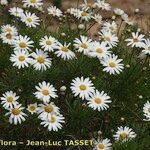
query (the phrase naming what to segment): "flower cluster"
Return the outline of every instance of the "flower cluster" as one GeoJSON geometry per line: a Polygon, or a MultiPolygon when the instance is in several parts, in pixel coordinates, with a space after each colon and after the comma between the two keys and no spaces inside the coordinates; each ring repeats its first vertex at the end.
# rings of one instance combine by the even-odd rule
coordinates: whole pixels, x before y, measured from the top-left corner
{"type": "MultiPolygon", "coordinates": [[[[109,110],[119,107],[125,106],[124,98],[127,90],[120,87],[125,85],[127,89],[130,82],[137,84],[140,82],[131,78],[138,66],[145,66],[148,68],[150,64],[150,37],[146,35],[140,30],[130,30],[128,38],[125,33],[121,33],[123,29],[121,27],[122,23],[126,25],[125,30],[129,27],[133,27],[135,23],[122,9],[116,8],[112,8],[111,5],[104,0],[97,0],[90,4],[85,0],[83,4],[78,4],[77,8],[69,8],[63,11],[55,6],[49,5],[45,8],[43,0],[22,0],[23,6],[19,5],[8,9],[8,13],[15,20],[7,24],[2,24],[0,32],[0,39],[3,45],[9,49],[8,59],[12,67],[18,74],[29,69],[30,71],[41,75],[41,79],[35,78],[35,82],[29,86],[34,89],[25,98],[26,103],[24,106],[20,99],[24,99],[22,95],[17,94],[19,87],[14,85],[14,87],[5,90],[0,97],[1,104],[6,112],[5,116],[9,118],[9,123],[16,125],[20,124],[26,120],[29,115],[40,120],[40,125],[44,126],[50,131],[57,131],[63,128],[64,123],[67,127],[69,123],[67,116],[70,115],[64,113],[69,110],[64,111],[60,101],[63,99],[63,105],[68,105],[73,104],[77,101],[81,101],[85,106],[86,111],[92,112],[94,116],[104,114],[104,118],[108,116],[109,110]],[[105,20],[102,11],[111,12],[113,15],[112,19],[105,20]],[[99,27],[97,33],[92,36],[89,32],[96,23],[99,27]],[[48,28],[50,22],[56,24],[56,31],[50,32],[48,28]],[[62,70],[64,76],[59,79],[55,74],[58,68],[62,70]],[[26,100],[33,96],[36,101],[32,103],[26,100]],[[54,79],[48,76],[54,70],[54,79]],[[75,71],[72,74],[70,73],[75,68],[81,71],[75,71]],[[66,99],[70,102],[68,104],[64,103],[66,99]],[[105,83],[109,83],[105,86],[100,86],[105,83]],[[129,71],[130,65],[133,70],[129,71]],[[63,67],[57,67],[58,65],[63,65],[63,67]],[[83,72],[88,69],[88,73],[83,72]],[[93,66],[89,65],[92,61],[93,66]],[[136,59],[142,62],[136,62],[136,59]],[[120,25],[117,20],[121,21],[120,25]],[[56,106],[57,102],[60,107],[56,106]],[[133,61],[131,57],[135,57],[133,61]],[[33,30],[33,36],[31,33],[33,30]],[[63,83],[63,86],[59,86],[63,83]],[[95,68],[95,63],[97,63],[95,68]]],[[[122,143],[134,139],[136,135],[132,128],[125,125],[119,125],[116,132],[113,134],[114,140],[122,143]]],[[[112,150],[112,143],[110,139],[101,136],[93,140],[93,150],[112,150]]],[[[143,108],[143,111],[145,119],[140,119],[143,121],[150,121],[150,103],[148,99],[143,108]]],[[[1,0],[0,3],[4,8],[8,4],[8,0],[1,0]]],[[[71,113],[76,115],[75,110],[71,108],[71,113]]],[[[101,122],[107,124],[108,120],[106,119],[101,122]]],[[[134,113],[135,117],[141,118],[134,113]]],[[[2,74],[5,75],[6,68],[2,74]]],[[[139,78],[140,74],[134,78],[139,78]]],[[[30,77],[26,80],[30,81],[30,77]]]]}

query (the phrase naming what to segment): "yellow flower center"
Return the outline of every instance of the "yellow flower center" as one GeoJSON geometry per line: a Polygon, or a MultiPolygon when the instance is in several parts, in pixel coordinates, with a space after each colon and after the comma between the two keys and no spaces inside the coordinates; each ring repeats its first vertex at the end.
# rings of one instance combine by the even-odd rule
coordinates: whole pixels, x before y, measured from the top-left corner
{"type": "Polygon", "coordinates": [[[49,95],[49,91],[46,89],[42,91],[42,94],[46,96],[49,95]]]}
{"type": "Polygon", "coordinates": [[[31,23],[32,22],[32,18],[27,18],[27,21],[31,23]]]}
{"type": "Polygon", "coordinates": [[[19,56],[18,60],[19,58],[19,62],[20,60],[21,62],[25,61],[25,56],[19,56]]]}
{"type": "Polygon", "coordinates": [[[12,34],[8,33],[7,35],[6,33],[6,38],[8,39],[12,39],[12,34]]]}
{"type": "Polygon", "coordinates": [[[65,46],[61,48],[62,51],[67,52],[69,51],[68,47],[65,47],[65,46]]]}
{"type": "Polygon", "coordinates": [[[120,134],[120,139],[123,140],[127,138],[128,136],[128,134],[124,132],[120,134]]]}
{"type": "Polygon", "coordinates": [[[37,60],[37,62],[41,64],[45,62],[45,58],[43,57],[38,57],[37,60]]]}
{"type": "Polygon", "coordinates": [[[27,46],[25,42],[20,42],[19,44],[20,48],[23,48],[21,49],[26,48],[26,46],[27,46]]]}
{"type": "Polygon", "coordinates": [[[56,122],[56,118],[53,116],[51,116],[50,121],[52,123],[56,122]]]}
{"type": "Polygon", "coordinates": [[[100,143],[98,146],[99,149],[102,150],[105,148],[104,144],[100,143]]]}
{"type": "Polygon", "coordinates": [[[13,97],[12,96],[8,96],[10,97],[7,97],[7,101],[11,103],[13,101],[13,97]]]}
{"type": "Polygon", "coordinates": [[[31,3],[36,3],[38,1],[36,0],[30,0],[31,3]]]}
{"type": "Polygon", "coordinates": [[[88,47],[86,43],[82,43],[81,46],[82,48],[87,49],[88,47]]]}
{"type": "Polygon", "coordinates": [[[84,16],[88,16],[88,13],[84,12],[83,13],[82,11],[81,16],[86,17],[84,16]]]}
{"type": "Polygon", "coordinates": [[[150,113],[150,108],[148,108],[148,112],[150,113]]]}
{"type": "Polygon", "coordinates": [[[19,108],[16,108],[12,109],[13,116],[14,115],[19,115],[21,111],[19,108]]]}
{"type": "Polygon", "coordinates": [[[47,40],[46,43],[46,45],[51,45],[53,43],[49,40],[47,40]]]}
{"type": "Polygon", "coordinates": [[[104,37],[104,41],[106,41],[110,42],[111,41],[110,37],[104,37]]]}
{"type": "Polygon", "coordinates": [[[34,106],[30,106],[29,109],[31,111],[35,111],[36,107],[34,106]]]}
{"type": "Polygon", "coordinates": [[[101,104],[102,102],[103,101],[99,98],[95,98],[95,103],[97,104],[101,104]]]}
{"type": "Polygon", "coordinates": [[[133,42],[139,42],[139,41],[136,37],[135,39],[134,37],[133,42]]]}
{"type": "Polygon", "coordinates": [[[116,65],[114,62],[110,62],[112,63],[109,63],[109,67],[113,68],[117,66],[116,65]]]}
{"type": "Polygon", "coordinates": [[[85,89],[86,91],[86,86],[82,84],[82,85],[79,86],[80,90],[84,91],[85,89]]]}
{"type": "Polygon", "coordinates": [[[49,113],[53,112],[54,109],[52,105],[47,105],[45,108],[45,112],[49,113]]]}
{"type": "Polygon", "coordinates": [[[103,49],[99,48],[97,48],[96,51],[98,53],[103,53],[103,49]]]}

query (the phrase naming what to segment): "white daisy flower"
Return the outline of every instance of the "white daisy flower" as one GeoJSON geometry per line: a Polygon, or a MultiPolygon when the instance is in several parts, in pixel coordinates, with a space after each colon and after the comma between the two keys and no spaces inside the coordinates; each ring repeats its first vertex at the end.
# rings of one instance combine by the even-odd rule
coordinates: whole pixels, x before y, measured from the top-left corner
{"type": "Polygon", "coordinates": [[[75,57],[75,53],[69,49],[69,47],[71,43],[67,44],[65,42],[63,46],[62,44],[58,42],[56,47],[55,50],[56,48],[55,55],[56,53],[57,57],[60,57],[65,60],[69,60],[74,58],[75,57]]]}
{"type": "Polygon", "coordinates": [[[5,43],[11,45],[13,44],[13,42],[17,35],[12,34],[11,32],[6,32],[8,33],[1,33],[0,36],[1,40],[2,38],[3,43],[5,43]]]}
{"type": "Polygon", "coordinates": [[[15,48],[13,49],[17,51],[18,50],[30,50],[30,48],[34,47],[33,44],[34,42],[30,40],[30,38],[29,37],[25,35],[26,36],[18,35],[20,36],[16,36],[13,42],[13,45],[11,45],[15,48]]]}
{"type": "Polygon", "coordinates": [[[150,102],[148,101],[144,104],[143,110],[144,116],[147,118],[143,120],[148,121],[150,121],[150,102]]]}
{"type": "Polygon", "coordinates": [[[101,63],[105,68],[102,70],[109,73],[111,74],[109,75],[114,74],[120,74],[124,68],[124,65],[120,62],[122,62],[122,59],[118,59],[118,56],[115,56],[114,54],[109,56],[108,56],[101,60],[100,61],[101,63]]]}
{"type": "Polygon", "coordinates": [[[95,111],[97,109],[99,111],[103,110],[107,110],[109,108],[108,104],[111,103],[110,97],[105,93],[103,92],[105,91],[99,92],[97,89],[94,94],[93,92],[93,95],[89,96],[91,97],[87,99],[89,101],[87,103],[89,107],[94,109],[95,111]]]}
{"type": "Polygon", "coordinates": [[[72,91],[72,92],[76,98],[76,96],[79,96],[82,100],[87,99],[93,94],[91,93],[95,93],[94,92],[95,87],[93,87],[93,83],[92,82],[89,78],[85,78],[85,80],[82,76],[81,78],[77,77],[78,78],[73,79],[71,85],[71,87],[70,87],[72,91]]]}
{"type": "Polygon", "coordinates": [[[123,10],[119,8],[115,8],[114,11],[115,14],[120,16],[124,14],[124,11],[123,10]]]}
{"type": "Polygon", "coordinates": [[[18,104],[20,104],[16,101],[19,99],[19,96],[15,95],[17,94],[12,91],[8,91],[3,94],[1,95],[4,97],[0,97],[1,101],[1,103],[5,109],[7,109],[11,108],[11,109],[18,104]]]}
{"type": "Polygon", "coordinates": [[[122,127],[118,127],[118,130],[115,135],[112,136],[114,137],[116,141],[126,142],[127,141],[135,138],[136,136],[135,132],[130,128],[126,126],[124,127],[120,126],[122,127]]]}
{"type": "Polygon", "coordinates": [[[89,53],[92,42],[92,40],[91,39],[87,39],[89,38],[85,36],[80,36],[80,39],[76,38],[74,41],[74,45],[78,52],[82,52],[86,55],[88,55],[88,53],[89,53]]]}
{"type": "Polygon", "coordinates": [[[144,42],[143,46],[141,47],[143,48],[142,53],[146,54],[147,56],[147,54],[150,55],[150,39],[146,39],[144,42]]]}
{"type": "Polygon", "coordinates": [[[8,1],[6,0],[0,0],[0,4],[3,5],[8,5],[8,1]]]}
{"type": "Polygon", "coordinates": [[[90,56],[99,58],[100,59],[105,58],[105,57],[110,55],[111,52],[109,51],[110,47],[108,46],[107,45],[105,42],[101,42],[101,43],[96,41],[94,42],[93,43],[93,44],[91,48],[91,50],[89,54],[90,56]]]}
{"type": "Polygon", "coordinates": [[[44,71],[51,67],[52,62],[51,61],[51,57],[50,59],[47,52],[44,52],[41,50],[36,49],[36,52],[31,53],[31,55],[33,59],[31,60],[31,64],[32,64],[35,70],[39,70],[44,71]]]}
{"type": "Polygon", "coordinates": [[[107,139],[99,139],[96,141],[95,139],[93,143],[94,145],[92,146],[94,146],[93,150],[112,150],[112,145],[109,139],[105,138],[107,139]]]}
{"type": "Polygon", "coordinates": [[[37,108],[38,110],[37,103],[33,103],[35,104],[29,104],[27,108],[28,111],[32,114],[37,113],[37,108]]]}
{"type": "Polygon", "coordinates": [[[21,17],[21,21],[25,23],[26,25],[27,26],[36,28],[37,25],[39,25],[39,20],[40,22],[39,17],[36,16],[35,13],[31,14],[30,12],[26,12],[22,14],[21,17]]]}
{"type": "Polygon", "coordinates": [[[115,33],[116,32],[118,28],[117,27],[117,23],[114,21],[110,22],[105,22],[103,25],[102,31],[103,30],[104,30],[108,32],[115,33]]]}
{"type": "Polygon", "coordinates": [[[12,26],[9,24],[5,25],[2,25],[1,28],[2,33],[11,33],[13,35],[17,35],[18,33],[17,28],[13,26],[12,26]]]}
{"type": "Polygon", "coordinates": [[[48,9],[48,14],[53,15],[55,18],[55,16],[60,17],[63,15],[63,14],[61,10],[55,6],[52,6],[48,7],[47,11],[48,9]]]}
{"type": "Polygon", "coordinates": [[[86,10],[81,10],[77,12],[79,13],[78,14],[77,18],[85,21],[89,21],[92,17],[91,13],[90,13],[86,10]]]}
{"type": "Polygon", "coordinates": [[[107,11],[111,10],[111,8],[110,4],[105,2],[105,0],[97,0],[95,4],[97,7],[103,9],[101,10],[106,10],[107,11]]]}
{"type": "Polygon", "coordinates": [[[44,49],[44,51],[46,51],[53,52],[56,46],[58,41],[53,37],[51,36],[44,36],[41,40],[40,38],[40,43],[39,43],[42,49],[44,49]]]}
{"type": "Polygon", "coordinates": [[[48,127],[48,130],[51,131],[57,131],[62,128],[62,123],[65,123],[64,119],[66,119],[62,116],[64,115],[58,114],[51,114],[53,115],[49,115],[48,117],[43,119],[43,120],[40,124],[44,126],[44,127],[48,127]]]}
{"type": "Polygon", "coordinates": [[[102,24],[102,16],[99,14],[93,14],[95,15],[91,17],[97,22],[97,23],[102,24]]]}
{"type": "Polygon", "coordinates": [[[30,55],[27,51],[23,50],[17,50],[19,51],[14,51],[14,54],[11,55],[10,60],[12,63],[13,61],[13,66],[19,67],[18,68],[18,69],[26,67],[28,67],[31,61],[30,55]]]}
{"type": "Polygon", "coordinates": [[[22,9],[18,7],[13,7],[9,9],[9,13],[14,16],[18,17],[22,17],[21,16],[23,13],[23,9],[22,9]]]}
{"type": "Polygon", "coordinates": [[[111,48],[117,46],[117,44],[119,41],[117,36],[109,31],[110,32],[103,30],[100,32],[99,32],[101,39],[108,44],[111,48]]]}
{"type": "Polygon", "coordinates": [[[47,84],[44,80],[41,84],[40,82],[38,86],[35,86],[35,87],[37,90],[34,94],[37,99],[41,100],[45,103],[46,103],[50,102],[51,98],[57,98],[58,96],[56,93],[57,90],[54,88],[55,87],[48,82],[47,84]]]}
{"type": "Polygon", "coordinates": [[[25,108],[21,106],[21,104],[17,105],[14,107],[8,110],[10,111],[4,115],[7,116],[9,115],[9,122],[12,124],[17,125],[18,123],[21,124],[21,122],[25,121],[25,116],[27,116],[22,110],[25,108]]]}
{"type": "Polygon", "coordinates": [[[132,33],[132,37],[133,38],[124,40],[128,42],[127,46],[131,46],[130,45],[133,47],[135,47],[139,48],[143,47],[144,43],[142,42],[146,39],[144,39],[144,35],[139,33],[139,32],[134,33],[133,31],[132,33]]]}
{"type": "Polygon", "coordinates": [[[59,114],[60,112],[59,111],[59,107],[57,107],[52,101],[51,103],[47,104],[49,103],[41,104],[37,105],[39,106],[37,112],[39,114],[38,118],[41,118],[39,119],[43,118],[47,118],[49,115],[54,114],[59,114]]]}
{"type": "Polygon", "coordinates": [[[33,7],[38,8],[42,6],[43,4],[43,0],[24,0],[21,2],[25,3],[22,5],[25,7],[33,7]]]}

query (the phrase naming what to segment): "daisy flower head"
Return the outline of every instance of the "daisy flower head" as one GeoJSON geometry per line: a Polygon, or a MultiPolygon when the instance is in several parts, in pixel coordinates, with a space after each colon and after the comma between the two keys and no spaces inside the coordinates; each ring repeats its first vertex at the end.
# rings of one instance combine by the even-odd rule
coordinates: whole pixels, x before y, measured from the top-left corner
{"type": "Polygon", "coordinates": [[[105,93],[103,92],[105,91],[100,92],[97,90],[96,89],[95,93],[93,93],[87,100],[89,101],[87,103],[89,107],[94,109],[95,111],[97,109],[99,111],[103,110],[107,110],[107,108],[109,108],[108,104],[111,103],[110,97],[105,93]]]}
{"type": "Polygon", "coordinates": [[[46,70],[51,67],[52,62],[51,61],[51,57],[50,59],[47,52],[44,52],[41,50],[36,49],[36,52],[31,53],[32,58],[31,63],[32,64],[34,69],[37,70],[45,71],[46,70]]]}
{"type": "Polygon", "coordinates": [[[77,18],[85,21],[89,21],[92,17],[92,16],[90,12],[87,11],[89,10],[81,10],[79,11],[78,12],[78,17],[77,18]]]}
{"type": "Polygon", "coordinates": [[[143,48],[142,53],[146,54],[147,56],[147,54],[150,55],[150,39],[146,39],[144,42],[143,46],[141,47],[143,48]]]}
{"type": "Polygon", "coordinates": [[[128,42],[127,46],[130,46],[130,44],[132,48],[133,47],[139,48],[143,47],[145,39],[144,40],[144,35],[139,33],[139,32],[134,33],[133,31],[132,34],[132,38],[127,39],[124,41],[128,42]]]}
{"type": "Polygon", "coordinates": [[[102,139],[94,140],[93,145],[94,146],[93,150],[112,150],[112,145],[109,139],[105,138],[107,139],[102,139]]]}
{"type": "Polygon", "coordinates": [[[150,102],[148,101],[144,104],[143,110],[144,116],[147,118],[143,120],[148,121],[150,121],[150,102]]]}
{"type": "Polygon", "coordinates": [[[2,38],[3,43],[5,43],[11,45],[13,44],[13,41],[17,35],[10,33],[12,32],[7,32],[5,33],[1,33],[0,36],[1,40],[2,38]]]}
{"type": "Polygon", "coordinates": [[[102,40],[103,41],[108,44],[111,48],[117,46],[117,45],[119,41],[117,36],[109,31],[102,30],[100,33],[99,31],[100,37],[102,40]]]}
{"type": "Polygon", "coordinates": [[[101,29],[109,32],[114,33],[116,32],[118,28],[117,29],[117,25],[115,21],[111,21],[113,22],[105,22],[103,25],[103,29],[101,29]]]}
{"type": "Polygon", "coordinates": [[[17,17],[21,17],[21,16],[23,13],[23,9],[18,7],[13,7],[9,9],[9,13],[14,16],[17,17]]]}
{"type": "Polygon", "coordinates": [[[83,52],[83,54],[88,55],[92,42],[92,40],[91,39],[87,39],[89,38],[85,36],[80,36],[80,39],[76,38],[74,41],[74,46],[77,50],[79,52],[83,52]]]}
{"type": "Polygon", "coordinates": [[[126,126],[124,127],[120,126],[122,127],[118,127],[118,130],[115,135],[112,136],[115,138],[116,142],[117,141],[125,142],[133,139],[136,137],[136,133],[130,128],[126,126]]]}
{"type": "Polygon", "coordinates": [[[15,52],[11,55],[10,60],[13,64],[13,66],[19,67],[18,68],[18,69],[26,67],[28,67],[31,61],[30,54],[29,55],[28,51],[23,50],[19,50],[17,51],[13,51],[15,52]]]}
{"type": "Polygon", "coordinates": [[[54,86],[49,83],[50,82],[46,83],[44,80],[43,82],[38,84],[38,86],[35,86],[36,90],[37,90],[34,94],[37,99],[41,100],[45,103],[51,102],[49,101],[52,99],[53,97],[53,99],[58,97],[58,94],[57,96],[56,91],[57,91],[54,86]]]}
{"type": "Polygon", "coordinates": [[[92,57],[96,57],[100,59],[105,58],[105,57],[110,55],[111,52],[109,51],[110,47],[104,42],[100,42],[102,43],[96,41],[94,42],[93,42],[90,53],[88,54],[92,56],[92,57]]]}
{"type": "Polygon", "coordinates": [[[27,25],[25,26],[32,27],[36,28],[37,25],[39,25],[39,20],[40,22],[39,17],[36,16],[35,13],[31,14],[30,12],[24,12],[26,13],[22,13],[21,17],[21,21],[25,23],[27,25]]]}
{"type": "Polygon", "coordinates": [[[5,25],[2,25],[1,28],[1,32],[4,33],[11,33],[13,35],[17,35],[18,33],[18,32],[17,28],[9,24],[5,25]]]}
{"type": "Polygon", "coordinates": [[[48,9],[48,14],[53,16],[56,17],[54,16],[58,17],[61,17],[63,14],[61,10],[55,6],[52,6],[48,7],[47,11],[48,9]]]}
{"type": "Polygon", "coordinates": [[[22,5],[25,7],[33,7],[38,8],[42,6],[43,4],[43,0],[24,0],[21,2],[25,3],[22,5]]]}
{"type": "Polygon", "coordinates": [[[78,78],[73,79],[71,85],[70,89],[71,87],[72,92],[76,98],[76,96],[79,96],[82,100],[87,99],[94,93],[95,86],[94,88],[92,81],[88,78],[85,78],[85,80],[82,76],[81,78],[77,77],[78,78]]]}
{"type": "Polygon", "coordinates": [[[41,123],[39,123],[45,127],[48,127],[48,130],[51,131],[56,131],[56,132],[60,129],[62,129],[62,123],[65,123],[64,119],[66,119],[62,116],[64,115],[58,114],[51,114],[53,115],[49,115],[47,118],[43,118],[41,123]]]}
{"type": "Polygon", "coordinates": [[[24,107],[21,106],[21,104],[19,104],[14,107],[9,109],[9,112],[6,113],[5,116],[9,116],[9,122],[12,124],[17,125],[18,123],[21,124],[24,120],[25,122],[25,116],[27,116],[23,111],[24,107]]]}
{"type": "Polygon", "coordinates": [[[8,5],[8,1],[6,0],[0,0],[0,4],[3,5],[8,5]]]}
{"type": "Polygon", "coordinates": [[[107,72],[111,75],[112,74],[120,74],[124,68],[124,65],[120,62],[122,62],[122,59],[118,59],[118,56],[117,56],[113,54],[109,56],[108,56],[101,60],[100,59],[101,64],[105,67],[103,70],[103,71],[107,72]]]}
{"type": "Polygon", "coordinates": [[[51,36],[44,36],[44,37],[40,39],[40,43],[39,43],[42,49],[44,49],[44,51],[46,51],[53,52],[56,46],[58,41],[53,37],[51,36]]]}
{"type": "Polygon", "coordinates": [[[110,4],[105,2],[105,0],[96,0],[96,1],[95,5],[99,8],[101,8],[103,10],[110,11],[111,9],[111,8],[110,4]]]}
{"type": "Polygon", "coordinates": [[[33,44],[34,43],[29,37],[25,35],[26,36],[19,35],[18,37],[17,35],[13,41],[13,45],[11,45],[15,48],[13,49],[17,51],[18,50],[27,50],[25,51],[30,50],[30,48],[34,47],[33,44]]]}
{"type": "Polygon", "coordinates": [[[43,118],[47,118],[49,115],[54,114],[60,114],[59,110],[59,106],[58,108],[53,102],[49,103],[46,103],[37,105],[39,106],[37,112],[39,114],[38,118],[41,118],[39,119],[43,118]]]}
{"type": "Polygon", "coordinates": [[[33,103],[35,104],[29,104],[27,108],[28,111],[32,114],[37,113],[37,108],[38,110],[37,103],[33,103]]]}
{"type": "Polygon", "coordinates": [[[64,45],[58,42],[56,47],[55,50],[56,48],[55,55],[56,53],[57,57],[60,57],[65,60],[69,60],[74,58],[75,57],[75,53],[69,49],[69,47],[71,43],[68,44],[64,43],[64,45]]]}
{"type": "Polygon", "coordinates": [[[119,8],[115,8],[114,11],[115,14],[120,16],[124,14],[124,11],[123,10],[119,8]]]}
{"type": "Polygon", "coordinates": [[[20,104],[16,101],[19,99],[19,96],[15,95],[17,94],[12,91],[9,91],[5,92],[4,95],[3,93],[1,98],[0,96],[1,103],[5,109],[7,109],[11,108],[11,109],[18,104],[20,104]]]}
{"type": "Polygon", "coordinates": [[[96,21],[94,22],[96,22],[100,24],[102,24],[102,16],[99,14],[93,14],[95,15],[91,17],[96,21]]]}

